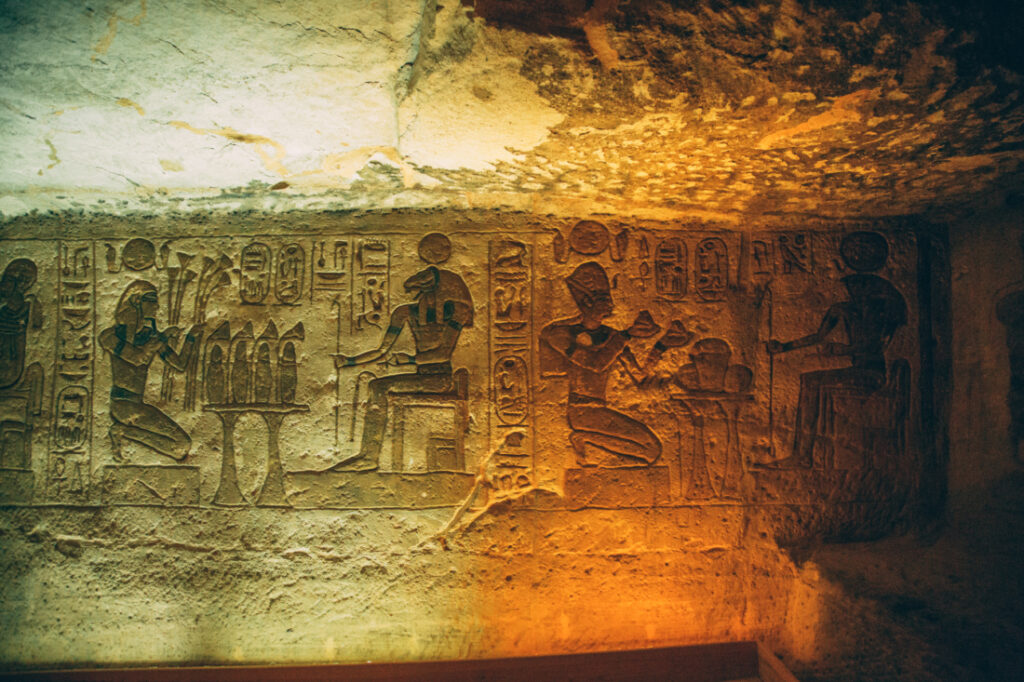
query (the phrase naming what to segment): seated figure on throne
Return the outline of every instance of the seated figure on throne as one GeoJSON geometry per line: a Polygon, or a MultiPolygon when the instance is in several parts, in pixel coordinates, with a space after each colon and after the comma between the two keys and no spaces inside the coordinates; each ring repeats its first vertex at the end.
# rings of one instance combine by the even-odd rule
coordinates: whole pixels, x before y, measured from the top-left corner
{"type": "Polygon", "coordinates": [[[30,260],[21,258],[10,262],[0,277],[0,390],[16,387],[23,377],[25,370],[26,332],[29,327],[40,328],[42,321],[39,306],[34,296],[27,293],[36,280],[37,274],[36,265],[30,260]]]}
{"type": "Polygon", "coordinates": [[[0,413],[3,417],[0,421],[0,468],[27,468],[31,460],[31,432],[33,419],[42,413],[43,371],[39,363],[26,364],[26,341],[28,328],[37,329],[42,326],[42,317],[37,298],[28,292],[37,279],[37,267],[30,259],[18,258],[8,264],[0,277],[0,413]]]}
{"type": "Polygon", "coordinates": [[[868,232],[858,232],[847,235],[841,244],[840,253],[844,261],[855,273],[841,278],[850,299],[831,305],[823,317],[817,331],[809,335],[784,343],[774,339],[767,342],[767,350],[771,355],[815,345],[819,345],[825,355],[850,358],[850,367],[801,373],[793,450],[789,457],[762,465],[777,468],[811,468],[814,464],[814,444],[820,432],[819,420],[829,391],[845,388],[867,396],[881,389],[887,382],[887,366],[885,352],[896,331],[907,323],[908,310],[904,297],[889,281],[871,273],[884,267],[888,256],[888,244],[881,234],[868,232]],[[830,335],[840,324],[846,335],[846,343],[830,341],[830,335]]]}
{"type": "Polygon", "coordinates": [[[447,393],[456,390],[451,358],[463,328],[473,325],[473,302],[467,286],[458,274],[435,266],[447,260],[451,247],[446,236],[435,233],[424,237],[419,246],[420,258],[431,265],[407,279],[403,284],[405,291],[413,294],[414,302],[397,307],[391,314],[388,328],[377,348],[353,356],[335,355],[335,368],[348,367],[376,362],[387,355],[407,325],[415,345],[415,354],[395,353],[388,359],[389,365],[413,367],[415,371],[375,378],[368,385],[369,394],[359,452],[331,466],[331,471],[366,471],[376,469],[388,420],[389,396],[397,394],[447,393]]]}

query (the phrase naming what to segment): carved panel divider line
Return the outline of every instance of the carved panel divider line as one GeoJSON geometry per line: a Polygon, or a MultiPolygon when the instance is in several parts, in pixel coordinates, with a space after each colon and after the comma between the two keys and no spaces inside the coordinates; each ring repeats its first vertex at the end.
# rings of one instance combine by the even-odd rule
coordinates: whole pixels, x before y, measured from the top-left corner
{"type": "Polygon", "coordinates": [[[53,398],[50,456],[47,468],[47,498],[54,501],[69,502],[83,502],[90,498],[92,428],[91,421],[92,409],[95,336],[95,278],[94,245],[89,242],[58,242],[57,293],[59,324],[55,349],[53,398]]]}

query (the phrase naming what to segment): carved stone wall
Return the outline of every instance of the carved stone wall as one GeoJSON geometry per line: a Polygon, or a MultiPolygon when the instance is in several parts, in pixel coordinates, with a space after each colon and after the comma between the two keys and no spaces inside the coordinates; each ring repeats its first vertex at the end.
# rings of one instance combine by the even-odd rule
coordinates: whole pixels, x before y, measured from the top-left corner
{"type": "MultiPolygon", "coordinates": [[[[1020,208],[982,211],[951,229],[952,269],[951,303],[955,333],[952,337],[954,401],[957,408],[951,412],[950,427],[951,449],[949,478],[951,499],[976,506],[1005,505],[992,499],[991,483],[1019,471],[1019,464],[1024,463],[1024,450],[1021,446],[1024,423],[1021,389],[1024,385],[1021,340],[1021,285],[1024,273],[1020,208]]],[[[1009,508],[1016,508],[1016,501],[1012,501],[1009,508]]]]}
{"type": "Polygon", "coordinates": [[[9,223],[0,242],[0,403],[0,508],[6,551],[3,659],[13,662],[291,660],[442,657],[563,650],[736,636],[801,639],[785,618],[803,610],[794,567],[778,554],[776,545],[870,539],[932,520],[945,477],[943,429],[936,425],[946,379],[934,353],[945,320],[932,299],[946,282],[934,236],[901,222],[725,229],[711,224],[609,219],[568,220],[496,214],[390,214],[164,218],[103,221],[40,219],[9,223]],[[104,648],[107,637],[133,626],[148,640],[137,647],[104,648]],[[221,639],[170,634],[195,622],[222,633],[221,639]],[[40,594],[58,604],[64,626],[41,606],[40,594]],[[109,609],[109,618],[87,618],[90,609],[109,609]]]}

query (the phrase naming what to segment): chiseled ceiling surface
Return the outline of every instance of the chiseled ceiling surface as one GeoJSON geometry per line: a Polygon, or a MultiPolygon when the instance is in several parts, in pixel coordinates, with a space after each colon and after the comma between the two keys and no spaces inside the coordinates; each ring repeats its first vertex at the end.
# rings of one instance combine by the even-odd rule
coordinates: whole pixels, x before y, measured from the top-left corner
{"type": "Polygon", "coordinates": [[[1018,189],[1024,160],[1024,60],[1015,44],[1024,9],[992,0],[962,8],[951,0],[907,2],[652,0],[419,0],[123,0],[10,2],[0,4],[0,209],[7,218],[32,210],[121,212],[159,210],[434,207],[499,208],[569,214],[609,212],[667,218],[686,215],[740,222],[752,215],[863,217],[920,213],[940,217],[962,211],[981,197],[1018,189]]]}

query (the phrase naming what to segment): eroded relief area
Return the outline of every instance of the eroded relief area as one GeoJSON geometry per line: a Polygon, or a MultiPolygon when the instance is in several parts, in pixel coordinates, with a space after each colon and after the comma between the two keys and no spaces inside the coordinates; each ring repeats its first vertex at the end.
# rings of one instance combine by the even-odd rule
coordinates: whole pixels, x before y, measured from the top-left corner
{"type": "MultiPolygon", "coordinates": [[[[995,304],[995,316],[1005,329],[1005,341],[1009,357],[1008,367],[1009,387],[1006,398],[1006,403],[1010,413],[1010,425],[1009,432],[1012,456],[1020,463],[1024,463],[1024,282],[1018,281],[1003,288],[997,294],[995,304]]],[[[1020,235],[1019,244],[1024,251],[1024,235],[1020,235]]]]}
{"type": "Polygon", "coordinates": [[[765,519],[787,537],[838,539],[874,536],[891,529],[917,492],[922,466],[920,324],[917,241],[911,231],[716,231],[699,226],[643,225],[587,220],[512,232],[479,228],[389,233],[384,226],[358,233],[67,240],[8,240],[0,251],[0,494],[4,503],[212,507],[259,506],[301,509],[480,507],[505,499],[536,509],[726,508],[765,519]]]}

